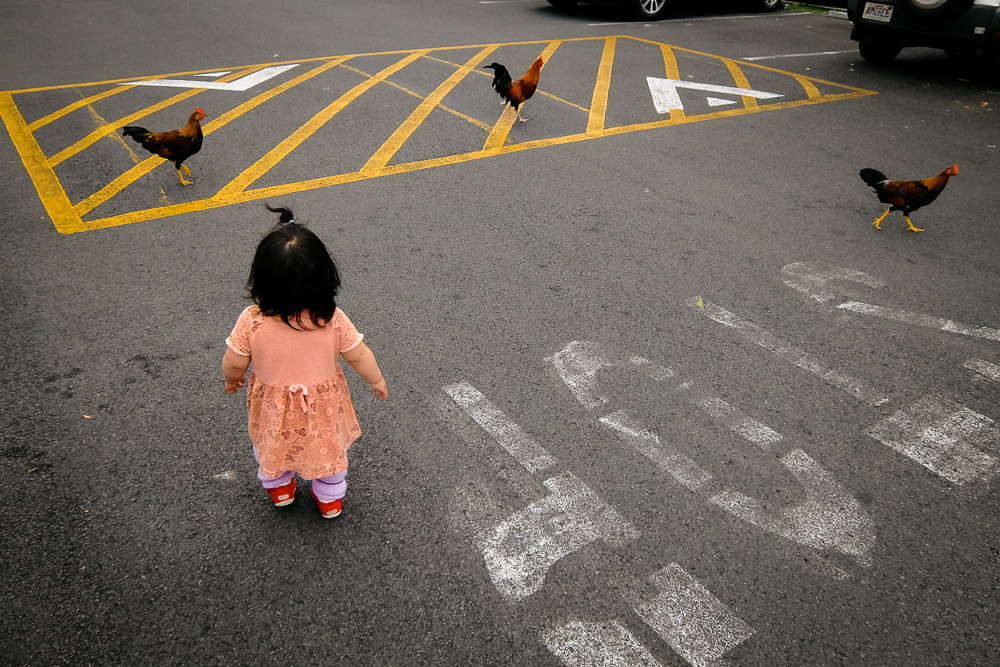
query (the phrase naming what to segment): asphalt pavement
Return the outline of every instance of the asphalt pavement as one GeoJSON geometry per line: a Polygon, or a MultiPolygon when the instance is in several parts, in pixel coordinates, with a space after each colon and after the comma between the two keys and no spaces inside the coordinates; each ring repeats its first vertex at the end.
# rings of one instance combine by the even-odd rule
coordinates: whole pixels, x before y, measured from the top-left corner
{"type": "Polygon", "coordinates": [[[116,2],[69,4],[44,1],[4,9],[0,147],[5,258],[0,267],[2,517],[0,646],[8,664],[691,665],[989,665],[996,655],[1000,328],[995,201],[1000,90],[994,74],[928,49],[908,49],[888,68],[863,63],[843,18],[797,12],[749,14],[736,2],[681,10],[659,24],[625,23],[609,6],[557,11],[544,2],[183,2],[125,11],[116,2]],[[246,303],[244,285],[255,245],[275,220],[262,203],[289,205],[330,247],[345,279],[338,303],[364,334],[387,378],[391,398],[378,402],[360,378],[346,370],[363,434],[353,447],[344,514],[324,522],[305,492],[289,508],[273,508],[256,481],[243,395],[226,396],[220,370],[225,338],[246,303]],[[195,184],[181,187],[173,170],[118,140],[122,123],[178,128],[196,105],[216,124],[189,163],[195,184]],[[913,214],[914,234],[896,211],[876,230],[871,223],[885,210],[857,175],[866,166],[902,179],[931,177],[956,162],[962,169],[935,203],[913,214]],[[480,66],[496,59],[522,71],[543,51],[550,55],[523,124],[507,122],[480,66]]]}

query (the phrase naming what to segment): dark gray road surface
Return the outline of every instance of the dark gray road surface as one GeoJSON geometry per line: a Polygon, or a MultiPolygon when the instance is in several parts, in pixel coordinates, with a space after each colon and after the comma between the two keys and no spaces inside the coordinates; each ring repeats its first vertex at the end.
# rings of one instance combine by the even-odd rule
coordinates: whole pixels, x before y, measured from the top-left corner
{"type": "MultiPolygon", "coordinates": [[[[279,196],[330,245],[346,279],[339,303],[366,335],[388,378],[391,400],[382,404],[349,372],[363,435],[353,449],[344,516],[322,522],[306,493],[287,510],[270,507],[254,476],[243,397],[225,396],[219,372],[224,339],[245,303],[242,289],[255,243],[274,220],[256,200],[68,235],[57,232],[12,141],[0,138],[5,258],[0,268],[2,563],[0,642],[7,664],[593,664],[704,664],[721,655],[733,665],[986,665],[997,656],[997,487],[1000,339],[996,209],[1000,83],[935,51],[905,52],[891,69],[860,62],[843,19],[783,13],[760,18],[729,6],[653,24],[621,24],[607,7],[557,13],[542,2],[175,2],[147,8],[45,1],[4,5],[1,32],[4,91],[332,56],[540,40],[495,53],[520,70],[552,40],[626,35],[650,41],[618,40],[607,107],[608,126],[658,121],[644,77],[665,77],[660,42],[690,49],[677,57],[681,80],[719,82],[723,56],[829,82],[879,94],[565,143],[279,196]],[[856,175],[866,165],[903,179],[930,176],[956,162],[962,170],[935,204],[914,214],[915,235],[894,212],[877,232],[870,223],[884,210],[856,175]]],[[[318,80],[212,135],[190,164],[197,184],[183,190],[169,165],[153,170],[96,211],[102,216],[204,199],[362,78],[339,67],[341,79],[318,80]]],[[[345,122],[313,135],[264,179],[271,186],[357,170],[420,101],[381,83],[345,122]]],[[[538,94],[524,109],[531,121],[510,130],[513,143],[581,132],[586,125],[603,41],[564,43],[542,75],[541,88],[574,106],[538,94]]],[[[121,144],[105,137],[56,170],[73,204],[133,165],[121,144]]],[[[401,149],[400,159],[427,159],[480,148],[489,132],[436,110],[401,149]]],[[[491,127],[501,109],[485,78],[475,77],[444,103],[491,127]]],[[[154,114],[149,125],[176,127],[196,103],[216,118],[253,92],[212,91],[154,114]]],[[[49,156],[101,124],[84,108],[37,136],[49,156]]],[[[96,90],[72,88],[13,96],[27,123],[96,90]]],[[[442,81],[431,62],[394,82],[425,97],[442,81]]],[[[743,105],[738,95],[683,89],[688,114],[710,113],[710,96],[743,105]]],[[[783,73],[757,69],[753,78],[792,96],[806,91],[783,73]]],[[[91,106],[104,120],[127,114],[122,95],[91,106]]]]}

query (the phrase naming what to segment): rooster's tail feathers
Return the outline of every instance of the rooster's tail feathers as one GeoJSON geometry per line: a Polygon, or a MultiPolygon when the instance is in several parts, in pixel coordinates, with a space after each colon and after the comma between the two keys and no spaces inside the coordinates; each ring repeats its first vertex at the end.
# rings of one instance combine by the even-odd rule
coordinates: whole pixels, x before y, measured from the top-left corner
{"type": "Polygon", "coordinates": [[[138,126],[126,126],[122,128],[123,136],[128,136],[140,144],[150,132],[145,128],[138,126]]]}
{"type": "Polygon", "coordinates": [[[878,170],[871,168],[865,168],[860,170],[860,176],[863,181],[870,186],[874,187],[883,181],[889,180],[887,176],[878,170]]]}

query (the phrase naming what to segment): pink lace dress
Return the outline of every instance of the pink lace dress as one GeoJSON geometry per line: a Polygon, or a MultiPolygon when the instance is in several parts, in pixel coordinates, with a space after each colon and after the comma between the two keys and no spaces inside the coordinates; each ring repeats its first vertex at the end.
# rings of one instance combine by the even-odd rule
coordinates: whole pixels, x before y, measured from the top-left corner
{"type": "MultiPolygon", "coordinates": [[[[363,337],[339,307],[325,327],[293,330],[278,317],[265,317],[257,306],[250,306],[242,312],[226,343],[233,352],[252,359],[252,371],[246,384],[250,437],[256,449],[262,473],[275,479],[287,471],[297,472],[303,479],[314,479],[339,473],[348,467],[347,450],[361,434],[344,374],[338,360],[339,354],[351,350],[362,342],[363,337]]],[[[307,318],[302,317],[306,326],[313,326],[307,318]]]]}

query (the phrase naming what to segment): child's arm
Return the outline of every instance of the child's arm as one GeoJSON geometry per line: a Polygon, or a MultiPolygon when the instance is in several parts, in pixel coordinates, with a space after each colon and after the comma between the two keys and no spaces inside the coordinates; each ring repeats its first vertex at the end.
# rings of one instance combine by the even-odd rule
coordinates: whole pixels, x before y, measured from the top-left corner
{"type": "Polygon", "coordinates": [[[244,386],[245,375],[250,363],[250,357],[235,353],[232,349],[227,347],[222,364],[223,375],[225,383],[225,389],[228,394],[234,394],[240,387],[244,386]]]}
{"type": "Polygon", "coordinates": [[[361,377],[371,385],[375,394],[379,399],[385,400],[389,397],[386,384],[379,367],[371,350],[362,342],[347,352],[342,353],[343,357],[361,377]]]}

